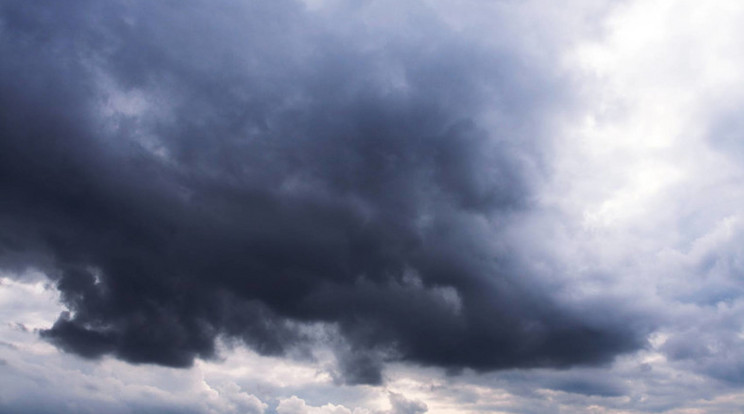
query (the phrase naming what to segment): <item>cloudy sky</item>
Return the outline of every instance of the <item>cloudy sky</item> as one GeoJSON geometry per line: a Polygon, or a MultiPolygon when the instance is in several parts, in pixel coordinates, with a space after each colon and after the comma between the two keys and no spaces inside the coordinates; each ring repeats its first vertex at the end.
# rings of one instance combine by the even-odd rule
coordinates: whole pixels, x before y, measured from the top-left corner
{"type": "Polygon", "coordinates": [[[744,3],[739,1],[647,0],[161,0],[5,0],[0,3],[0,413],[472,414],[479,413],[730,413],[744,410],[744,125],[744,3]]]}

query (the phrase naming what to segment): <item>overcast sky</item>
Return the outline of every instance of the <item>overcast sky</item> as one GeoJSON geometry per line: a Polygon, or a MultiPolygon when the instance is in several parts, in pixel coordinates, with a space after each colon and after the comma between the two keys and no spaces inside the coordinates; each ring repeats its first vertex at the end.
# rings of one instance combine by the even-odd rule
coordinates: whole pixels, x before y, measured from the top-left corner
{"type": "Polygon", "coordinates": [[[4,0],[0,10],[0,411],[11,413],[453,414],[458,413],[730,413],[744,410],[744,123],[744,4],[739,1],[647,0],[396,0],[186,0],[180,1],[4,0]]]}

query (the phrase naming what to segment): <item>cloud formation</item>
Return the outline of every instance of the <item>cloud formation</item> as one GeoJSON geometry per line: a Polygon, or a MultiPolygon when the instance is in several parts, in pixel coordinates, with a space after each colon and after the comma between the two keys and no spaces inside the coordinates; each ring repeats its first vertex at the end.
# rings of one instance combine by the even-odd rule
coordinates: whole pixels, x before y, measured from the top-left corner
{"type": "Polygon", "coordinates": [[[237,338],[264,355],[281,355],[311,340],[303,326],[320,322],[334,331],[342,382],[378,384],[385,361],[403,361],[458,370],[468,367],[480,371],[519,367],[556,367],[601,363],[643,346],[646,332],[599,303],[575,308],[553,298],[545,284],[515,257],[515,244],[503,229],[532,207],[533,189],[543,167],[542,147],[548,145],[542,115],[566,94],[551,72],[536,67],[515,48],[470,43],[420,1],[342,6],[344,18],[291,1],[150,3],[135,1],[101,3],[81,0],[67,3],[8,1],[0,5],[0,186],[5,194],[0,207],[0,263],[7,269],[41,268],[55,283],[68,310],[42,336],[67,351],[89,358],[112,355],[130,362],[187,367],[197,358],[215,358],[217,337],[237,338]],[[388,8],[386,16],[399,16],[384,26],[374,22],[388,8]]]}

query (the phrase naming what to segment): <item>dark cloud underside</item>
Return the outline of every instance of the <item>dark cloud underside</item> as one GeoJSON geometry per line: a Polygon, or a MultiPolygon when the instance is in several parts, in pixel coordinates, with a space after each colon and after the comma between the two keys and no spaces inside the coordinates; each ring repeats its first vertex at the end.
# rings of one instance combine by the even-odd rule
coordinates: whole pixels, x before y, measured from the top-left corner
{"type": "Polygon", "coordinates": [[[417,6],[415,27],[381,29],[363,18],[366,5],[355,5],[345,11],[348,21],[306,11],[300,4],[287,1],[225,2],[177,2],[7,1],[0,5],[0,262],[6,268],[42,267],[53,279],[70,311],[42,334],[62,348],[89,358],[110,353],[128,361],[189,367],[195,357],[213,357],[216,336],[239,338],[263,354],[281,354],[304,340],[297,323],[322,321],[336,325],[350,350],[338,352],[347,382],[378,383],[381,360],[396,359],[450,368],[490,369],[602,362],[642,344],[641,335],[618,322],[605,324],[563,308],[549,298],[506,252],[500,230],[513,216],[529,208],[533,164],[539,163],[540,117],[560,94],[547,74],[534,70],[516,50],[494,50],[477,46],[452,32],[421,5],[395,5],[398,19],[417,6]],[[484,128],[486,116],[497,125],[484,128]]]}

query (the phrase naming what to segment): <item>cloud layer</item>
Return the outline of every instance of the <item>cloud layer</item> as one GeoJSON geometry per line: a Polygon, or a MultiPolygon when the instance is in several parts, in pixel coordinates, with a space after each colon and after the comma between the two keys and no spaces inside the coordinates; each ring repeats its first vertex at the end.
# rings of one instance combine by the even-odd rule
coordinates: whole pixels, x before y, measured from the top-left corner
{"type": "Polygon", "coordinates": [[[534,191],[545,169],[544,153],[550,146],[548,113],[573,100],[554,72],[539,65],[540,57],[524,54],[518,45],[477,43],[445,22],[424,3],[380,4],[354,3],[332,11],[314,11],[291,1],[146,3],[137,1],[101,3],[81,0],[69,3],[9,1],[0,6],[0,136],[0,184],[5,195],[0,208],[0,258],[5,269],[37,268],[51,277],[68,309],[43,336],[63,349],[92,359],[109,354],[131,362],[187,367],[197,358],[215,358],[217,337],[239,339],[265,355],[283,355],[315,340],[306,327],[319,323],[333,335],[325,341],[335,348],[342,382],[380,384],[384,361],[405,361],[459,371],[601,363],[644,345],[646,329],[599,302],[575,306],[550,295],[550,284],[519,259],[523,239],[541,235],[528,233],[515,238],[513,224],[534,207],[534,191]]]}

